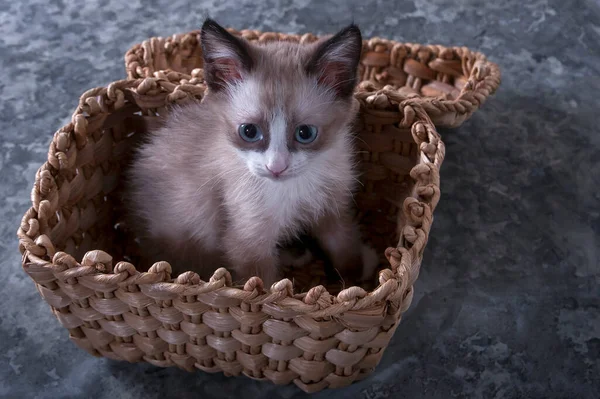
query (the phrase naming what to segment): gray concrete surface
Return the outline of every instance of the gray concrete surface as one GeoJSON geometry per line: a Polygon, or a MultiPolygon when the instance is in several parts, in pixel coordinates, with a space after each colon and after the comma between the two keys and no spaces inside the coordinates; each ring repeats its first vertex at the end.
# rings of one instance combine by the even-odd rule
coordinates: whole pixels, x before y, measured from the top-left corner
{"type": "Polygon", "coordinates": [[[442,130],[448,153],[442,171],[442,196],[413,302],[375,374],[346,389],[321,393],[319,398],[470,398],[600,398],[599,238],[600,234],[600,143],[598,97],[600,90],[600,4],[595,0],[565,2],[552,0],[478,2],[474,0],[344,1],[311,2],[307,0],[263,1],[130,1],[0,0],[0,398],[167,398],[293,398],[305,396],[296,387],[278,387],[250,380],[121,363],[93,358],[74,346],[21,269],[15,231],[27,206],[36,168],[44,161],[52,133],[67,122],[81,92],[123,77],[122,54],[132,45],[148,37],[196,29],[208,13],[225,25],[292,32],[331,32],[354,18],[367,37],[377,35],[404,41],[464,45],[484,52],[501,65],[504,78],[500,91],[472,119],[456,130],[442,130]]]}

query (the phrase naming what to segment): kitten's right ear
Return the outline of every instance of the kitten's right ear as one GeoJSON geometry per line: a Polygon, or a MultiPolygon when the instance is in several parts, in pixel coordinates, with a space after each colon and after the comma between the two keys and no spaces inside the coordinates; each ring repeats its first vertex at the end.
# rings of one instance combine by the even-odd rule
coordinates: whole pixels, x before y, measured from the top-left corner
{"type": "Polygon", "coordinates": [[[314,53],[306,65],[306,70],[308,74],[316,77],[319,83],[332,89],[341,97],[350,97],[352,94],[357,81],[357,70],[361,55],[362,47],[362,38],[360,30],[357,25],[351,24],[329,39],[320,43],[317,47],[314,53]]]}
{"type": "Polygon", "coordinates": [[[223,89],[230,85],[242,80],[244,75],[251,70],[253,66],[253,62],[248,44],[242,39],[234,36],[212,19],[207,19],[204,23],[201,30],[201,44],[204,62],[205,80],[209,88],[214,91],[218,91],[223,89]]]}

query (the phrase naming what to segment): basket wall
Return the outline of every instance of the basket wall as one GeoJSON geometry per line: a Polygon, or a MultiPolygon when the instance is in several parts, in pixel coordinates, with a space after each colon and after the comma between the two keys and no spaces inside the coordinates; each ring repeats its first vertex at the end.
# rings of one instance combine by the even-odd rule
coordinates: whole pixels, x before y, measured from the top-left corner
{"type": "MultiPolygon", "coordinates": [[[[457,127],[470,117],[500,85],[500,72],[498,66],[490,61],[481,53],[472,51],[464,47],[446,47],[438,45],[424,45],[398,42],[379,38],[364,41],[360,70],[361,80],[370,82],[367,89],[373,92],[386,86],[396,91],[399,96],[421,106],[437,126],[448,127],[457,127]]],[[[125,64],[127,75],[131,78],[152,77],[157,71],[170,70],[190,74],[195,68],[202,68],[202,55],[199,30],[176,35],[167,38],[155,37],[133,46],[125,55],[125,64]]],[[[281,40],[305,43],[313,42],[319,38],[311,33],[303,35],[229,29],[230,32],[251,41],[262,42],[281,40]]]]}
{"type": "Polygon", "coordinates": [[[145,132],[153,114],[165,112],[169,104],[201,99],[205,91],[199,71],[193,76],[158,72],[154,78],[119,81],[84,93],[70,123],[55,134],[48,153],[48,160],[38,171],[32,194],[32,206],[25,214],[18,232],[23,269],[34,281],[41,295],[76,344],[93,355],[134,362],[145,361],[161,367],[175,366],[191,371],[196,369],[268,380],[278,384],[294,383],[307,392],[347,385],[374,370],[410,302],[436,205],[439,199],[439,171],[445,149],[425,111],[416,104],[406,103],[396,90],[361,90],[356,94],[360,107],[364,190],[356,195],[362,214],[380,215],[362,226],[374,234],[394,238],[398,220],[402,221],[398,240],[384,252],[389,266],[379,273],[377,288],[369,292],[359,287],[350,287],[333,296],[324,286],[316,286],[304,293],[296,293],[288,278],[266,288],[258,277],[251,278],[243,287],[232,287],[230,274],[224,269],[217,270],[208,282],[202,282],[194,272],[187,272],[172,280],[169,263],[157,262],[146,272],[137,271],[134,265],[123,260],[126,250],[119,245],[119,233],[112,225],[118,220],[120,175],[136,140],[145,132]]]}

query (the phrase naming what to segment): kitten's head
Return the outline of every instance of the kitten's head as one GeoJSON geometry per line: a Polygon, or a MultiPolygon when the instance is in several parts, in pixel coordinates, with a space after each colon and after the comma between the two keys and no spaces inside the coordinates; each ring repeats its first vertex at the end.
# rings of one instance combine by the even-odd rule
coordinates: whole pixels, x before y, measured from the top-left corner
{"type": "Polygon", "coordinates": [[[209,88],[207,99],[223,108],[223,116],[228,142],[233,146],[252,174],[274,180],[285,180],[297,176],[323,175],[323,169],[340,157],[349,157],[349,137],[348,126],[355,115],[355,108],[352,96],[357,80],[357,69],[362,47],[362,40],[359,28],[352,24],[327,40],[305,45],[286,42],[274,42],[258,45],[254,45],[229,33],[215,22],[209,19],[203,24],[201,36],[206,82],[209,88]]]}

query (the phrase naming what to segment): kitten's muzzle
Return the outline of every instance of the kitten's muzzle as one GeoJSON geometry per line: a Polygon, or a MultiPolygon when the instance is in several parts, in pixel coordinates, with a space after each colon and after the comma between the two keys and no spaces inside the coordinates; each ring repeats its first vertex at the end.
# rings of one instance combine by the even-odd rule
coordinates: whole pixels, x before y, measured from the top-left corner
{"type": "Polygon", "coordinates": [[[270,173],[272,177],[277,178],[278,178],[288,169],[288,165],[282,168],[277,168],[272,166],[270,169],[269,166],[265,165],[266,170],[270,173]]]}

